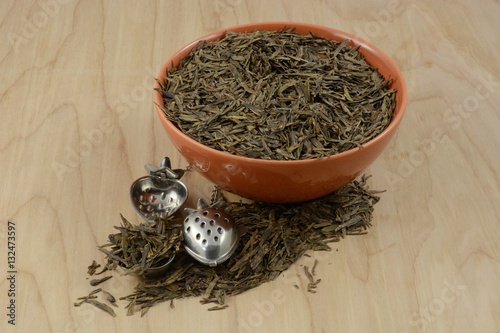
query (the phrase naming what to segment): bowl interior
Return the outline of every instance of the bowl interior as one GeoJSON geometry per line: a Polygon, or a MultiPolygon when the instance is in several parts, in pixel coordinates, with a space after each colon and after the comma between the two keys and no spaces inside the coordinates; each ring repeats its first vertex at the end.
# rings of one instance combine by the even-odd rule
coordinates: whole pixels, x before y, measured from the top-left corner
{"type": "MultiPolygon", "coordinates": [[[[305,34],[313,33],[315,35],[340,42],[346,39],[348,40],[347,46],[360,46],[359,51],[366,59],[369,64],[377,68],[380,74],[386,79],[391,78],[392,80],[388,88],[397,88],[396,99],[396,105],[392,120],[386,129],[376,137],[362,145],[368,147],[398,126],[402,119],[405,109],[407,101],[407,91],[403,76],[399,69],[393,61],[379,49],[358,37],[342,31],[318,25],[303,23],[281,22],[266,22],[264,23],[247,24],[219,30],[199,38],[188,44],[182,48],[169,58],[160,71],[157,79],[164,83],[168,70],[178,66],[181,59],[185,58],[198,43],[203,40],[210,42],[218,40],[224,37],[227,31],[246,33],[256,30],[278,31],[285,28],[295,27],[294,32],[305,34]]],[[[194,145],[201,149],[207,148],[217,155],[219,153],[232,155],[235,159],[240,159],[255,160],[248,157],[238,156],[216,150],[206,146],[186,136],[187,139],[192,140],[194,145]]],[[[269,160],[257,160],[266,163],[303,163],[310,160],[285,161],[269,160]]],[[[161,93],[155,90],[154,93],[154,102],[164,107],[163,97],[161,93]]],[[[330,158],[335,158],[343,154],[350,154],[359,150],[355,148],[327,157],[330,158]]],[[[172,130],[182,133],[176,126],[168,122],[172,130]]],[[[157,109],[159,116],[162,117],[163,113],[158,107],[157,109]]],[[[155,82],[155,88],[160,88],[159,82],[155,82]]]]}

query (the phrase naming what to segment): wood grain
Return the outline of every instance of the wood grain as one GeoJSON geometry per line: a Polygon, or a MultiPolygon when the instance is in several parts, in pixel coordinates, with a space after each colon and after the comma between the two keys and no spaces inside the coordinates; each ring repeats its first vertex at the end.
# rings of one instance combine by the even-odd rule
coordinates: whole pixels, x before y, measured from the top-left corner
{"type": "MultiPolygon", "coordinates": [[[[8,278],[8,220],[16,224],[15,298],[7,296],[12,284],[5,278],[0,281],[1,332],[195,332],[500,332],[500,190],[498,168],[500,161],[500,117],[497,109],[500,104],[499,1],[315,1],[215,0],[122,2],[61,0],[13,1],[0,2],[0,74],[0,186],[0,267],[8,278]],[[152,100],[153,78],[170,55],[190,41],[214,30],[250,22],[283,20],[307,22],[333,27],[366,39],[387,53],[402,70],[410,92],[407,112],[398,133],[385,153],[367,170],[372,189],[388,189],[376,207],[374,221],[368,235],[347,238],[334,245],[334,251],[304,257],[275,281],[228,300],[228,309],[209,313],[196,297],[177,301],[173,310],[166,303],[152,308],[145,317],[127,317],[121,301],[116,319],[88,305],[75,308],[72,302],[91,291],[85,271],[93,259],[103,260],[97,248],[119,222],[119,213],[138,223],[128,199],[128,189],[132,181],[144,174],[144,163],[158,163],[164,155],[170,156],[174,167],[185,167],[186,161],[175,151],[156,117],[152,100]],[[308,292],[302,265],[311,265],[316,257],[320,261],[316,272],[322,280],[315,295],[308,292]],[[8,324],[9,300],[15,299],[17,325],[8,324]]],[[[191,190],[190,204],[200,196],[208,196],[213,185],[194,172],[183,178],[191,190]]],[[[128,294],[137,282],[133,277],[114,277],[106,286],[116,296],[128,294]]]]}

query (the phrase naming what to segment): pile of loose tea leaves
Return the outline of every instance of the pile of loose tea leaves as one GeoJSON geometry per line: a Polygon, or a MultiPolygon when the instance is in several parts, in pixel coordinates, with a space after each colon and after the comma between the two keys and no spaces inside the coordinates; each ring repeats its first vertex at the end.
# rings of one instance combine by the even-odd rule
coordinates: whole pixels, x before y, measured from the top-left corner
{"type": "Polygon", "coordinates": [[[109,242],[98,249],[104,253],[115,263],[122,267],[126,274],[136,273],[143,276],[150,269],[160,267],[168,262],[174,254],[178,252],[181,246],[182,238],[181,228],[172,226],[159,218],[155,223],[142,224],[138,226],[133,225],[122,216],[122,225],[115,227],[120,233],[108,235],[109,242]]]}
{"type": "MultiPolygon", "coordinates": [[[[122,227],[116,227],[121,233],[110,235],[110,240],[114,245],[107,253],[107,263],[102,271],[111,270],[124,264],[123,259],[130,266],[129,262],[135,257],[136,265],[141,265],[142,258],[148,256],[143,247],[141,251],[131,238],[149,237],[156,238],[160,234],[164,234],[163,243],[168,244],[175,244],[175,258],[164,275],[153,278],[143,279],[136,287],[133,293],[120,299],[128,301],[128,315],[140,311],[143,316],[150,307],[158,303],[191,296],[201,296],[201,304],[214,303],[208,310],[219,310],[229,306],[225,303],[226,297],[236,295],[275,279],[309,250],[331,250],[329,243],[338,241],[347,235],[358,235],[366,233],[367,227],[371,226],[373,207],[378,201],[377,191],[369,190],[364,175],[359,181],[355,180],[336,191],[321,198],[306,202],[292,204],[250,203],[229,203],[225,210],[232,215],[235,222],[246,229],[233,256],[227,261],[215,267],[206,266],[195,261],[179,247],[180,241],[177,233],[171,232],[182,223],[183,217],[169,217],[165,220],[157,220],[153,225],[149,224],[134,227],[123,218],[122,227]],[[123,246],[117,246],[119,238],[123,246]],[[130,246],[137,250],[125,250],[130,246]]],[[[310,272],[308,267],[303,268],[309,281],[308,292],[315,292],[320,279],[314,278],[317,261],[310,272]]],[[[82,297],[78,306],[83,302],[90,303],[110,313],[109,308],[92,299],[93,295],[82,297]]],[[[95,261],[89,267],[89,274],[94,274],[98,265],[95,261]]],[[[99,284],[103,279],[96,280],[99,284]]]]}
{"type": "Polygon", "coordinates": [[[157,89],[163,94],[164,107],[160,106],[168,119],[183,132],[198,142],[218,150],[252,158],[282,160],[317,159],[361,146],[379,134],[390,124],[395,106],[396,89],[389,89],[390,77],[386,80],[378,73],[376,68],[368,64],[356,47],[347,46],[347,39],[340,43],[310,34],[306,36],[290,31],[257,31],[250,33],[227,32],[225,37],[218,41],[198,43],[187,57],[180,61],[179,66],[168,71],[165,84],[159,81],[161,88],[157,89]]]}

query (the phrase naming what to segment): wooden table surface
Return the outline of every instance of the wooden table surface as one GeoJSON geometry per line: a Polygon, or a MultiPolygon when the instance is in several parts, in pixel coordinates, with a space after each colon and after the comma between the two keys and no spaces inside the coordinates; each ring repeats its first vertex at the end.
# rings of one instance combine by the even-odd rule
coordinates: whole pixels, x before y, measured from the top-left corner
{"type": "MultiPolygon", "coordinates": [[[[0,1],[0,113],[0,268],[3,278],[0,282],[0,331],[9,332],[383,332],[500,332],[500,191],[498,167],[500,160],[500,93],[500,4],[496,1],[346,1],[286,0],[96,1],[56,0],[24,1],[0,1]],[[176,301],[172,310],[167,302],[153,307],[144,317],[127,315],[122,300],[114,318],[88,304],[76,309],[72,302],[91,291],[86,271],[93,258],[102,263],[104,257],[97,249],[120,222],[120,212],[134,223],[140,223],[130,204],[127,191],[133,180],[145,174],[144,163],[158,163],[164,155],[171,157],[174,168],[187,165],[172,146],[155,113],[152,97],[153,78],[169,55],[200,36],[222,28],[251,22],[284,20],[319,24],[352,33],[378,46],[396,62],[406,79],[409,97],[405,118],[389,147],[365,173],[371,174],[370,188],[387,190],[375,208],[373,226],[367,235],[349,237],[333,245],[334,251],[311,253],[311,257],[303,257],[277,280],[227,300],[229,308],[211,313],[196,297],[176,301]],[[307,292],[307,281],[301,265],[309,265],[318,258],[317,274],[322,280],[315,295],[307,292]]],[[[190,204],[200,196],[208,197],[213,185],[194,172],[183,178],[191,190],[190,204]]],[[[138,281],[133,277],[115,277],[106,287],[117,296],[127,296],[138,281]]]]}

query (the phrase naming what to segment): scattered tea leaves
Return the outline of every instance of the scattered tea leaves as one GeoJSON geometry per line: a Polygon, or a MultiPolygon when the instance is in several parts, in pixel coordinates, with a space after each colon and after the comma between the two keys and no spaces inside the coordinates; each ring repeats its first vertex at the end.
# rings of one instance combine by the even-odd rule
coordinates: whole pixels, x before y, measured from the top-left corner
{"type": "MultiPolygon", "coordinates": [[[[331,250],[327,243],[340,240],[340,231],[336,230],[339,225],[357,216],[361,217],[357,223],[345,227],[349,232],[363,230],[370,226],[373,206],[378,200],[377,193],[366,188],[366,177],[362,177],[360,181],[354,181],[340,189],[322,198],[303,203],[287,204],[251,203],[253,204],[229,203],[225,210],[231,214],[235,222],[246,229],[247,233],[241,237],[237,250],[228,261],[215,267],[208,267],[193,261],[189,256],[178,253],[170,266],[170,270],[166,277],[150,281],[145,281],[137,285],[135,292],[122,298],[143,308],[152,306],[156,303],[189,296],[203,296],[201,304],[214,303],[224,305],[223,295],[233,296],[277,278],[283,271],[287,269],[308,250],[331,250]]],[[[311,271],[307,270],[311,276],[308,290],[313,292],[320,280],[313,277],[311,271]]],[[[316,261],[312,268],[315,273],[317,265],[316,261]]]]}
{"type": "Polygon", "coordinates": [[[182,241],[182,236],[181,229],[170,224],[171,216],[165,220],[157,218],[155,222],[149,222],[138,225],[133,225],[122,216],[122,226],[115,227],[120,233],[108,235],[109,243],[99,247],[100,251],[106,254],[108,260],[107,269],[113,269],[117,266],[121,266],[126,274],[136,273],[140,275],[147,275],[148,271],[158,268],[168,262],[175,253],[179,251],[182,241]]]}
{"type": "Polygon", "coordinates": [[[114,317],[116,316],[116,315],[113,309],[107,305],[96,300],[97,296],[96,294],[103,291],[101,288],[99,288],[92,291],[86,296],[77,298],[81,302],[76,302],[73,304],[76,308],[80,306],[84,303],[92,304],[94,306],[108,313],[114,317]]]}
{"type": "Polygon", "coordinates": [[[100,309],[106,312],[111,315],[111,316],[116,317],[116,315],[113,309],[107,305],[98,301],[94,299],[89,299],[85,300],[85,303],[88,303],[93,305],[99,309],[100,309]]]}
{"type": "Polygon", "coordinates": [[[114,306],[117,306],[116,301],[116,299],[112,294],[105,290],[103,290],[101,291],[105,294],[106,298],[107,301],[114,306]]]}
{"type": "Polygon", "coordinates": [[[315,272],[315,270],[318,263],[318,260],[316,259],[310,273],[308,266],[304,266],[304,270],[305,274],[309,281],[307,289],[308,292],[312,293],[316,293],[316,289],[317,285],[321,282],[321,279],[314,280],[315,272]]]}
{"type": "MultiPolygon", "coordinates": [[[[136,302],[134,298],[127,306],[128,310],[127,311],[127,316],[131,316],[135,313],[136,309],[136,302]]],[[[147,307],[143,307],[145,308],[140,309],[145,311],[144,313],[148,310],[147,307]]]]}
{"type": "Polygon", "coordinates": [[[108,276],[104,277],[100,279],[94,279],[90,281],[90,285],[92,286],[96,286],[112,278],[112,276],[108,276]]]}
{"type": "Polygon", "coordinates": [[[79,297],[78,296],[77,300],[82,300],[79,302],[75,302],[74,305],[76,307],[80,306],[83,303],[88,299],[91,299],[96,298],[98,297],[94,295],[98,293],[103,289],[99,288],[90,292],[87,296],[79,297]]]}
{"type": "Polygon", "coordinates": [[[92,264],[88,266],[88,270],[87,273],[92,276],[93,275],[95,274],[97,268],[98,268],[102,265],[98,264],[94,259],[92,263],[92,264]]]}
{"type": "MultiPolygon", "coordinates": [[[[376,191],[369,190],[366,184],[366,176],[363,177],[322,198],[302,203],[288,204],[255,203],[247,204],[239,202],[229,203],[225,209],[233,218],[238,225],[246,229],[233,256],[227,261],[215,267],[206,266],[196,262],[186,254],[181,246],[181,234],[177,231],[183,219],[179,217],[169,217],[165,220],[159,220],[152,224],[135,226],[122,217],[122,225],[118,227],[119,233],[109,235],[110,243],[100,247],[112,249],[103,251],[107,257],[106,267],[113,270],[119,265],[126,269],[140,267],[133,271],[139,275],[150,258],[160,253],[176,254],[165,275],[142,280],[131,294],[120,298],[127,301],[127,315],[132,315],[139,311],[144,315],[150,307],[162,302],[168,301],[173,309],[173,300],[193,296],[201,296],[200,304],[217,304],[207,310],[212,311],[222,310],[227,307],[226,297],[236,295],[275,279],[293,264],[309,250],[331,251],[329,243],[339,241],[344,233],[356,235],[361,233],[371,226],[373,207],[379,199],[376,191]],[[144,249],[152,252],[144,257],[144,249]]],[[[308,279],[308,292],[314,293],[321,279],[315,278],[318,263],[316,259],[311,268],[304,266],[304,272],[308,279]]],[[[96,289],[74,306],[88,302],[112,314],[107,308],[100,305],[93,297],[102,289],[96,289]]],[[[115,305],[115,298],[103,290],[108,302],[115,305]]]]}
{"type": "Polygon", "coordinates": [[[315,271],[317,266],[319,262],[316,258],[313,265],[313,266],[311,270],[311,273],[314,277],[315,275],[315,271]]]}
{"type": "Polygon", "coordinates": [[[206,310],[210,311],[215,311],[222,310],[228,307],[230,305],[225,304],[227,305],[220,305],[211,307],[206,310]]]}

